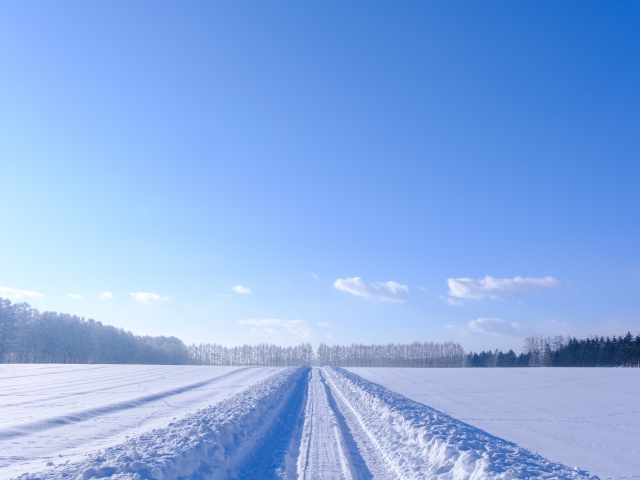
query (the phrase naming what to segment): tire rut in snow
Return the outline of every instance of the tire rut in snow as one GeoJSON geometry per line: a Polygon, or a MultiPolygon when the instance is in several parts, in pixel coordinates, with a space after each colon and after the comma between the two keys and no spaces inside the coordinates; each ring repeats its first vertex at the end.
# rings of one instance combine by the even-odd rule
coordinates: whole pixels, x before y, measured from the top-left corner
{"type": "Polygon", "coordinates": [[[386,459],[375,438],[367,430],[353,407],[339,391],[326,373],[325,369],[322,369],[322,380],[325,385],[330,403],[342,428],[343,435],[348,441],[349,451],[357,474],[356,479],[394,480],[400,478],[392,466],[386,459]]]}
{"type": "Polygon", "coordinates": [[[300,480],[324,479],[331,480],[350,480],[358,478],[368,479],[372,478],[362,459],[353,448],[353,440],[336,410],[319,369],[313,368],[308,388],[308,397],[297,472],[300,480]]]}

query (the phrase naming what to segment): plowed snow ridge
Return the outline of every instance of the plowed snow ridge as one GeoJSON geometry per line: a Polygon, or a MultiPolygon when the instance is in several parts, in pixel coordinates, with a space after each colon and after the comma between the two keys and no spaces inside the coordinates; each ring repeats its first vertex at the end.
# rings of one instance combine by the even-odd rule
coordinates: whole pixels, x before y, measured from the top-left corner
{"type": "Polygon", "coordinates": [[[25,475],[21,478],[60,479],[64,478],[83,479],[111,477],[115,479],[148,478],[159,480],[175,480],[179,478],[204,478],[213,480],[237,477],[236,469],[241,468],[250,453],[263,439],[264,435],[278,418],[289,397],[305,373],[304,368],[288,368],[246,388],[237,394],[213,406],[199,411],[169,425],[132,439],[120,445],[108,448],[84,462],[57,466],[53,470],[36,475],[25,475]]]}
{"type": "Polygon", "coordinates": [[[415,402],[339,368],[299,368],[283,369],[247,387],[230,397],[169,424],[87,456],[83,461],[60,464],[38,474],[24,474],[17,478],[51,480],[71,479],[86,480],[91,478],[176,480],[180,479],[271,478],[289,478],[334,480],[343,479],[517,479],[530,478],[581,479],[594,478],[586,472],[549,461],[514,444],[495,437],[422,404],[415,402]]]}
{"type": "Polygon", "coordinates": [[[368,433],[379,447],[381,453],[402,479],[475,479],[572,478],[579,479],[594,478],[586,472],[549,461],[535,454],[454,419],[425,405],[420,404],[378,385],[367,381],[356,375],[339,368],[326,368],[327,375],[361,421],[368,433]]]}
{"type": "Polygon", "coordinates": [[[47,470],[46,463],[79,462],[89,453],[123,443],[129,438],[166,426],[170,421],[209,406],[276,372],[277,368],[205,367],[193,366],[10,364],[0,364],[0,479],[4,480],[23,473],[47,470]]]}

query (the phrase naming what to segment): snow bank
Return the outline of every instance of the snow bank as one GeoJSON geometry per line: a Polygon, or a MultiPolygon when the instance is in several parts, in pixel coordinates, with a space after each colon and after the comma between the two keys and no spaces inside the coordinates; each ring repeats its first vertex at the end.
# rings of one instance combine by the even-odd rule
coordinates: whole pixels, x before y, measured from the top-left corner
{"type": "Polygon", "coordinates": [[[301,378],[309,370],[303,367],[285,369],[251,385],[229,398],[172,423],[163,428],[155,429],[116,446],[111,447],[88,457],[85,461],[54,466],[48,471],[37,474],[24,474],[16,478],[34,480],[72,479],[85,480],[92,478],[175,480],[179,478],[222,479],[238,477],[234,470],[241,465],[245,458],[262,440],[285,405],[301,378]]]}
{"type": "Polygon", "coordinates": [[[367,381],[341,368],[329,367],[324,369],[333,387],[349,404],[382,455],[393,467],[400,478],[413,479],[423,478],[472,480],[477,479],[520,479],[531,478],[554,479],[594,479],[586,472],[549,461],[536,454],[493,436],[422,404],[418,403],[378,385],[367,381]]]}
{"type": "Polygon", "coordinates": [[[428,405],[455,418],[500,438],[506,439],[546,458],[572,467],[578,466],[601,478],[640,478],[640,368],[555,367],[551,368],[467,368],[460,369],[384,368],[346,368],[351,372],[422,404],[428,405]]]}

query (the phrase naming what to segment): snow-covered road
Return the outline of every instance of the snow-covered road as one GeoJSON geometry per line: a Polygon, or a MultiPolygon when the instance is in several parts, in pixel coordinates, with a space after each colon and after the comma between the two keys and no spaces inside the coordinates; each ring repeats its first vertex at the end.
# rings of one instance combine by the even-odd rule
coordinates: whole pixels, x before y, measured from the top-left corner
{"type": "Polygon", "coordinates": [[[101,367],[24,366],[17,377],[6,372],[16,370],[13,365],[5,371],[2,406],[16,414],[10,419],[3,416],[0,434],[0,447],[15,452],[4,457],[0,477],[50,480],[99,478],[175,480],[182,479],[372,479],[444,479],[593,478],[586,472],[561,465],[387,389],[342,369],[305,367],[282,369],[182,367],[101,367]],[[37,383],[50,374],[60,380],[47,391],[38,390],[37,383]],[[156,407],[152,421],[137,410],[165,402],[166,409],[156,407]],[[135,389],[124,396],[123,391],[134,385],[146,385],[145,392],[135,389]],[[82,444],[82,432],[86,432],[89,441],[82,444]],[[155,379],[144,380],[152,372],[155,379]],[[105,437],[97,435],[105,427],[105,437]],[[72,440],[67,449],[67,436],[72,440]]]}
{"type": "Polygon", "coordinates": [[[318,479],[336,480],[341,479],[394,479],[398,477],[382,456],[375,440],[369,436],[352,407],[345,399],[328,376],[326,370],[314,368],[309,379],[308,398],[305,414],[305,420],[297,471],[290,477],[297,477],[303,480],[318,479]]]}
{"type": "Polygon", "coordinates": [[[354,468],[348,454],[348,449],[335,413],[329,402],[325,385],[319,369],[313,369],[308,390],[308,398],[298,466],[301,480],[307,480],[317,478],[323,478],[328,480],[351,479],[355,478],[354,468]]]}

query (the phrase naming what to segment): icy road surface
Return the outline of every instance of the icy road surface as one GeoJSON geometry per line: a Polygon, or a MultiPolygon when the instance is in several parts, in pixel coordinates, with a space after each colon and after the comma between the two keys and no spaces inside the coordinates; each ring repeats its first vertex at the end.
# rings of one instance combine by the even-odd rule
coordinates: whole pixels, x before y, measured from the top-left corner
{"type": "Polygon", "coordinates": [[[0,368],[0,480],[26,472],[45,469],[48,461],[75,461],[87,453],[125,441],[129,437],[167,424],[175,417],[180,418],[190,412],[214,403],[271,374],[278,369],[259,368],[126,365],[82,365],[2,364],[0,368]]]}
{"type": "MultiPolygon", "coordinates": [[[[66,415],[54,409],[49,413],[61,413],[38,419],[31,417],[4,430],[1,439],[18,453],[23,446],[27,451],[42,443],[38,432],[45,432],[65,457],[39,455],[38,461],[49,460],[44,467],[34,461],[30,473],[12,474],[13,478],[48,480],[106,478],[117,480],[163,480],[270,479],[289,478],[335,480],[362,479],[425,479],[452,480],[541,478],[546,479],[592,479],[588,472],[556,463],[508,441],[496,437],[430,407],[412,400],[342,369],[304,367],[280,369],[214,369],[206,367],[143,367],[149,370],[166,368],[165,377],[173,389],[162,383],[149,392],[130,401],[105,402],[106,408],[92,406],[66,415]],[[134,417],[139,405],[180,395],[188,391],[195,397],[198,391],[212,399],[203,407],[174,418],[171,408],[144,427],[125,428],[129,435],[123,439],[113,435],[97,450],[95,430],[93,443],[71,445],[75,453],[69,457],[65,446],[66,436],[58,434],[65,430],[79,440],[84,423],[92,434],[91,419],[127,410],[134,417]],[[220,393],[226,386],[237,390],[231,395],[220,393]]],[[[99,380],[90,390],[77,370],[77,393],[99,391],[101,387],[99,380]]],[[[125,367],[115,376],[132,375],[140,368],[125,367]]],[[[184,403],[194,407],[201,400],[184,403]]],[[[103,374],[110,372],[113,367],[105,367],[103,374]]],[[[72,403],[80,400],[66,395],[72,403]]],[[[7,463],[17,464],[15,457],[7,463]]],[[[59,389],[58,396],[66,397],[59,389]]]]}
{"type": "Polygon", "coordinates": [[[640,369],[586,368],[407,369],[396,368],[349,368],[348,370],[418,402],[428,405],[487,432],[539,453],[544,457],[571,466],[579,466],[602,478],[640,478],[640,369]]]}

